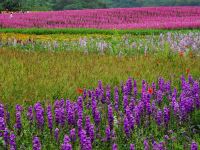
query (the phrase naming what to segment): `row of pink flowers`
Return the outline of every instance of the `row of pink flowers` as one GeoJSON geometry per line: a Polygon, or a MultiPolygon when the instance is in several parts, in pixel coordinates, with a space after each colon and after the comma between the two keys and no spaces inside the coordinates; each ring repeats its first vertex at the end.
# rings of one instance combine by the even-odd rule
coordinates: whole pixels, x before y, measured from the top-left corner
{"type": "Polygon", "coordinates": [[[200,28],[200,7],[144,7],[142,8],[123,8],[109,9],[75,10],[57,11],[41,12],[19,13],[15,13],[11,16],[8,14],[0,14],[0,27],[5,28],[87,28],[110,29],[137,29],[146,28],[144,29],[153,28],[159,29],[162,28],[168,29],[183,28],[200,28]]]}

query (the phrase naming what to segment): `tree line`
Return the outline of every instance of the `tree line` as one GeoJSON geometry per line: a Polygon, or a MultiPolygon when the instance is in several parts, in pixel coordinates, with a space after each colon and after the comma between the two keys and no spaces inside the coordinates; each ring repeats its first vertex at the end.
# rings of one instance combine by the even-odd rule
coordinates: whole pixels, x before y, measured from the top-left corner
{"type": "Polygon", "coordinates": [[[85,9],[92,8],[90,9],[97,8],[107,8],[128,7],[133,7],[154,6],[189,6],[187,5],[194,6],[200,6],[200,0],[44,0],[0,0],[0,10],[17,11],[21,11],[19,10],[26,11],[31,10],[35,11],[39,11],[44,10],[42,11],[52,10],[56,10],[77,9],[85,9]]]}

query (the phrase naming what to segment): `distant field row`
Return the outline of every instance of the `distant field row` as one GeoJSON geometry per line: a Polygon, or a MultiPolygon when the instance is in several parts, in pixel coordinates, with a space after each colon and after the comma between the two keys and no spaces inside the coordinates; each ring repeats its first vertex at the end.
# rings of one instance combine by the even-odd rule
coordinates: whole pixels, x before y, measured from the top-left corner
{"type": "Polygon", "coordinates": [[[173,32],[177,32],[177,31],[185,33],[192,32],[199,32],[200,30],[200,29],[177,29],[173,30],[161,29],[141,29],[135,30],[137,29],[131,30],[117,30],[99,29],[91,29],[83,28],[75,29],[71,28],[63,29],[50,29],[32,28],[21,29],[7,28],[0,28],[0,33],[13,33],[30,34],[42,35],[47,34],[103,34],[107,35],[124,34],[141,35],[150,35],[155,34],[153,35],[158,35],[162,33],[173,32]]]}
{"type": "Polygon", "coordinates": [[[169,29],[192,28],[199,28],[200,24],[199,20],[200,18],[200,7],[192,7],[188,6],[186,7],[154,7],[132,8],[126,8],[104,9],[78,10],[53,11],[43,12],[36,12],[20,13],[20,12],[12,14],[7,13],[5,14],[0,14],[0,27],[3,28],[84,28],[107,29],[169,29]]]}

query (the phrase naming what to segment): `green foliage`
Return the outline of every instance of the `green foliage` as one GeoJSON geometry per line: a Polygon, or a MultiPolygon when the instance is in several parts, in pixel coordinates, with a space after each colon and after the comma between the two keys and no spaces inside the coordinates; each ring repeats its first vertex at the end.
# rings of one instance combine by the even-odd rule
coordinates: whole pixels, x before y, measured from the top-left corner
{"type": "Polygon", "coordinates": [[[100,34],[109,35],[122,34],[140,35],[158,35],[161,33],[173,32],[177,32],[177,31],[185,33],[190,32],[199,32],[200,30],[200,29],[177,29],[170,31],[172,30],[162,29],[151,29],[129,30],[114,30],[98,29],[80,28],[74,29],[76,28],[56,29],[51,29],[33,28],[20,29],[4,28],[0,28],[0,33],[14,33],[31,34],[41,35],[54,34],[91,34],[100,34]]]}
{"type": "Polygon", "coordinates": [[[14,0],[7,0],[3,1],[0,5],[4,8],[2,9],[13,11],[19,11],[21,7],[21,5],[20,0],[12,1],[14,0]]]}
{"type": "Polygon", "coordinates": [[[193,58],[187,57],[181,58],[177,55],[173,55],[173,61],[169,61],[169,57],[165,57],[165,54],[160,53],[157,55],[151,55],[146,57],[143,55],[136,55],[132,57],[123,57],[119,58],[115,56],[103,55],[103,56],[93,53],[86,55],[82,52],[74,52],[58,51],[54,52],[50,51],[28,51],[26,50],[8,49],[1,48],[0,51],[1,55],[0,60],[0,79],[1,83],[0,90],[0,98],[2,102],[14,105],[17,103],[21,104],[25,101],[28,103],[33,103],[39,100],[53,100],[57,98],[70,98],[75,99],[77,95],[76,90],[78,88],[91,88],[95,87],[100,79],[105,83],[113,86],[118,85],[121,81],[125,81],[130,76],[131,76],[140,82],[143,78],[149,82],[156,81],[158,77],[162,76],[167,80],[173,80],[173,85],[178,86],[179,84],[179,77],[183,74],[185,74],[185,69],[190,68],[192,76],[195,78],[199,77],[200,71],[200,57],[193,58]]]}

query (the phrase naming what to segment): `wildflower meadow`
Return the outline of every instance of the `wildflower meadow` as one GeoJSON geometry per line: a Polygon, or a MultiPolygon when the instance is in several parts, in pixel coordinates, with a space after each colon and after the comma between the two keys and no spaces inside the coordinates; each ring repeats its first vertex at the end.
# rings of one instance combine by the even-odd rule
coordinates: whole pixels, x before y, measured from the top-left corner
{"type": "Polygon", "coordinates": [[[198,150],[200,146],[200,25],[200,7],[194,6],[187,6],[165,7],[120,8],[53,11],[4,12],[0,14],[0,150],[110,150],[198,150]]]}

